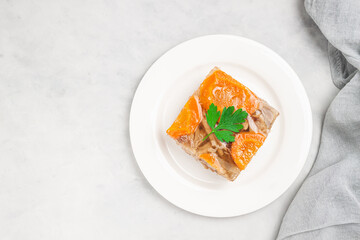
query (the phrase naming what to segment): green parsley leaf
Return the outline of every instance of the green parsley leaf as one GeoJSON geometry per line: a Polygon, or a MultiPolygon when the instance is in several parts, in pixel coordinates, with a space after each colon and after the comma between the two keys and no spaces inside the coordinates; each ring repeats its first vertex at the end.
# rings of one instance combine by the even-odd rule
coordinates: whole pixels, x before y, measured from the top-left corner
{"type": "Polygon", "coordinates": [[[226,107],[223,109],[222,114],[218,111],[216,106],[212,103],[209,108],[206,114],[207,123],[208,123],[212,130],[203,140],[204,141],[210,134],[214,133],[219,140],[223,142],[234,142],[235,138],[233,135],[234,131],[236,133],[243,129],[243,125],[241,123],[245,122],[248,115],[246,111],[239,109],[234,112],[235,109],[234,106],[226,107]],[[220,117],[219,124],[215,127],[216,124],[220,117]]]}
{"type": "Polygon", "coordinates": [[[233,132],[226,130],[222,130],[224,131],[215,131],[214,133],[215,135],[220,141],[225,142],[233,142],[235,141],[235,137],[233,136],[233,132]]]}
{"type": "Polygon", "coordinates": [[[206,114],[206,116],[207,122],[212,129],[214,128],[216,123],[219,119],[221,114],[220,111],[217,111],[217,107],[212,103],[209,108],[206,114]]]}

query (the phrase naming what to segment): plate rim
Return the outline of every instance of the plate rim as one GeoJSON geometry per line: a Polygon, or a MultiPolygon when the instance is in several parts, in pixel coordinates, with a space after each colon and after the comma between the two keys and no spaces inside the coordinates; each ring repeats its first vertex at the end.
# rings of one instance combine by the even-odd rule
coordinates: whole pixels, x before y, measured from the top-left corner
{"type": "Polygon", "coordinates": [[[131,104],[129,118],[129,131],[131,148],[137,164],[145,178],[161,197],[177,207],[191,213],[203,216],[221,218],[233,217],[248,214],[259,210],[267,206],[271,203],[275,201],[286,192],[294,183],[299,176],[305,165],[309,154],[312,141],[313,131],[313,117],[310,102],[305,88],[297,74],[289,64],[276,52],[265,45],[254,40],[237,35],[223,34],[211,34],[197,37],[187,40],[175,45],[167,50],[162,54],[151,64],[142,77],[135,91],[131,104]],[[151,69],[163,58],[177,48],[190,42],[207,38],[232,38],[241,41],[245,41],[258,47],[270,54],[273,60],[279,61],[281,65],[285,68],[288,73],[292,75],[291,80],[299,89],[298,90],[301,101],[305,108],[306,112],[305,114],[308,127],[304,138],[307,138],[304,149],[306,149],[301,158],[303,161],[294,176],[284,189],[278,196],[259,207],[243,213],[225,214],[226,215],[218,214],[219,215],[207,214],[202,212],[192,211],[172,201],[155,186],[149,179],[138,160],[137,154],[134,149],[135,144],[133,126],[132,121],[134,113],[134,106],[136,106],[136,99],[139,98],[139,91],[144,83],[144,79],[146,79],[151,69]]]}

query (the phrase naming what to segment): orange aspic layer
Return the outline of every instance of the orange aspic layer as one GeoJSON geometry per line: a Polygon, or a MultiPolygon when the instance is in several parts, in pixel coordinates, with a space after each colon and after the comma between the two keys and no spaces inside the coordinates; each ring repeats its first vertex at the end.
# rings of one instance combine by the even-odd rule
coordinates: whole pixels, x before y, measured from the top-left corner
{"type": "Polygon", "coordinates": [[[234,106],[235,110],[241,108],[246,111],[250,115],[258,109],[259,105],[259,100],[257,96],[249,89],[245,86],[224,72],[218,69],[216,70],[205,79],[200,86],[199,97],[201,106],[207,111],[212,102],[218,107],[221,112],[224,107],[234,106]]]}
{"type": "Polygon", "coordinates": [[[202,119],[202,111],[197,97],[193,96],[191,96],[185,105],[176,119],[171,126],[167,131],[167,134],[173,138],[176,139],[184,135],[188,135],[194,133],[197,127],[201,121],[202,119]]]}
{"type": "Polygon", "coordinates": [[[185,105],[180,113],[172,125],[167,131],[167,134],[176,139],[177,138],[183,135],[187,135],[193,133],[200,122],[202,118],[202,111],[198,105],[199,103],[202,109],[208,110],[209,106],[213,103],[221,110],[225,107],[233,106],[237,109],[242,108],[251,115],[258,108],[259,100],[255,94],[249,89],[224,72],[218,69],[208,76],[201,84],[198,92],[199,100],[192,96],[185,105]]]}
{"type": "Polygon", "coordinates": [[[232,143],[231,148],[231,154],[234,161],[240,170],[244,170],[252,158],[253,157],[264,142],[266,137],[260,133],[248,132],[241,132],[237,134],[235,138],[235,142],[232,143]]]}

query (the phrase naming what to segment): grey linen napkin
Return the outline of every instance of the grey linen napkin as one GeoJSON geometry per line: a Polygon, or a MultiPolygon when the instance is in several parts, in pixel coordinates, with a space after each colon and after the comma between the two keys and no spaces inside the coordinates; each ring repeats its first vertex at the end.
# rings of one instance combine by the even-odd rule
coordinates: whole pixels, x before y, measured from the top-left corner
{"type": "Polygon", "coordinates": [[[341,90],[331,104],[325,117],[318,156],[313,167],[290,206],[284,218],[277,239],[328,239],[360,239],[360,72],[360,0],[305,0],[305,7],[308,13],[313,19],[329,42],[328,50],[332,76],[334,84],[341,90]]]}

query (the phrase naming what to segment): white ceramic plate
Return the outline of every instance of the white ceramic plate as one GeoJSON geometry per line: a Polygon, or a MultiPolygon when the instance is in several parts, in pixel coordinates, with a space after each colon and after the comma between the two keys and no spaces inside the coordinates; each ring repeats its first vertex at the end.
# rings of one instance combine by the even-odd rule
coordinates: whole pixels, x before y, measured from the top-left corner
{"type": "Polygon", "coordinates": [[[298,77],[288,64],[278,55],[266,47],[254,41],[240,37],[227,35],[210,35],[189,40],[171,49],[156,61],[145,74],[135,93],[130,114],[130,137],[134,154],[140,168],[149,182],[162,196],[175,205],[190,212],[210,217],[229,217],[249,213],[261,208],[278,198],[293,182],[300,172],[306,160],[312,136],[312,119],[310,105],[304,89],[298,77]],[[188,99],[198,87],[208,73],[215,65],[245,85],[279,111],[280,115],[275,122],[271,132],[263,145],[247,167],[233,183],[210,171],[203,168],[201,164],[188,155],[165,133],[188,99]]]}

